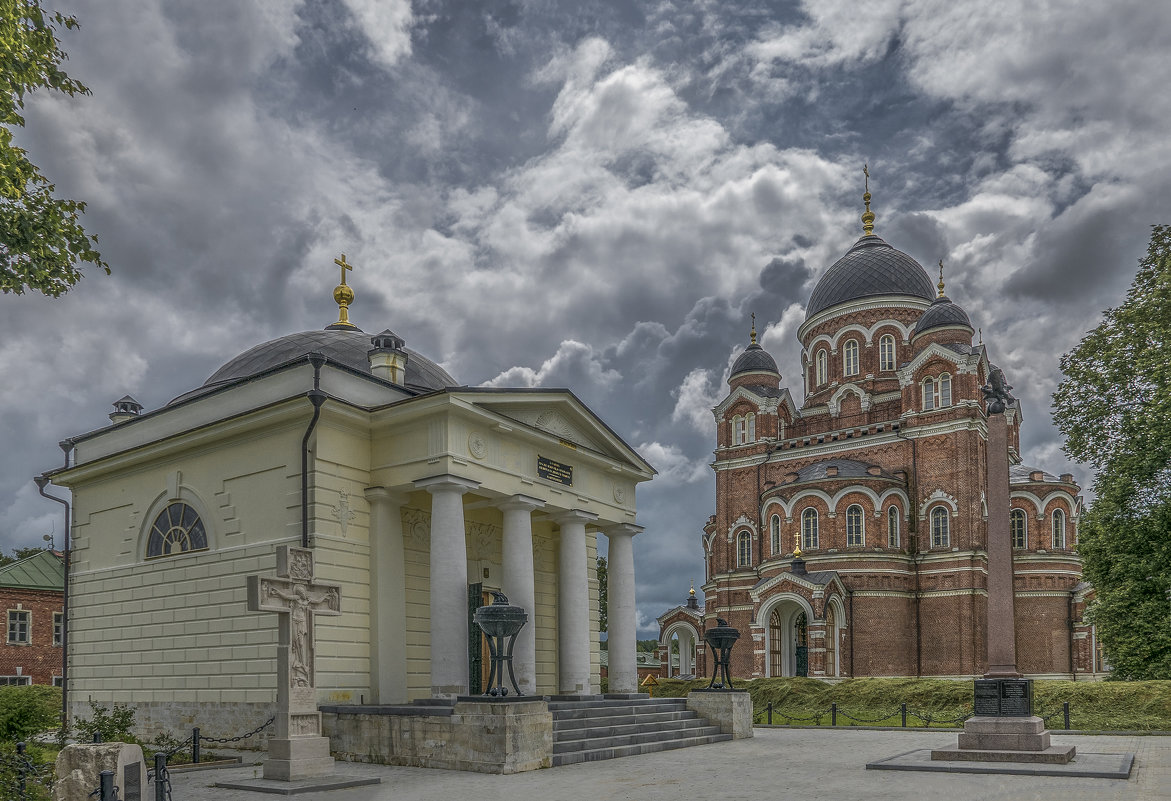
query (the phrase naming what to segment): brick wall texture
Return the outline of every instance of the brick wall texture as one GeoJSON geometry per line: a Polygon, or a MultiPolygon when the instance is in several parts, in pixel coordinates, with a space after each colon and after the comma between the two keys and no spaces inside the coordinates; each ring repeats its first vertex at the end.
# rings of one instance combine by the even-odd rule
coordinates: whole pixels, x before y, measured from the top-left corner
{"type": "Polygon", "coordinates": [[[3,614],[3,633],[0,637],[0,676],[10,676],[21,675],[30,676],[33,684],[51,684],[54,676],[60,676],[62,672],[62,648],[53,644],[53,613],[61,613],[63,608],[63,593],[9,588],[1,588],[0,593],[0,608],[3,614]],[[8,610],[18,610],[29,611],[29,644],[17,644],[8,642],[8,610]]]}

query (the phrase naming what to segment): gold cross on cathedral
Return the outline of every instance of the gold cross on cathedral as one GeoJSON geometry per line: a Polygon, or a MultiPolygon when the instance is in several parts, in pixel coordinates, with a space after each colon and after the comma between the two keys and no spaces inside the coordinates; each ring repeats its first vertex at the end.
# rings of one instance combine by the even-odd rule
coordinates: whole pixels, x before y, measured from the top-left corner
{"type": "Polygon", "coordinates": [[[340,259],[334,259],[334,263],[341,267],[341,284],[346,286],[346,270],[353,270],[353,265],[346,262],[346,254],[342,253],[340,259]]]}

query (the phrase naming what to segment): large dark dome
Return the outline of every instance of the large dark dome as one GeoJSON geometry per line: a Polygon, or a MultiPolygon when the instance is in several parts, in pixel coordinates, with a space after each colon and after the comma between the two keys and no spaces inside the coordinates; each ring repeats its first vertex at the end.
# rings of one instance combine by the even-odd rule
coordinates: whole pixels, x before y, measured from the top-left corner
{"type": "Polygon", "coordinates": [[[871,234],[861,237],[846,254],[826,271],[811,294],[806,313],[807,320],[822,311],[837,305],[866,297],[898,295],[917,297],[931,302],[935,295],[930,279],[922,267],[910,256],[893,248],[879,237],[871,234]]]}
{"type": "Polygon", "coordinates": [[[773,373],[779,372],[775,361],[759,344],[753,343],[736,359],[731,371],[730,378],[742,373],[765,371],[773,373]]]}
{"type": "MultiPolygon", "coordinates": [[[[327,329],[290,334],[253,347],[223,365],[202,385],[205,389],[258,374],[266,370],[304,357],[313,352],[322,353],[328,360],[367,374],[371,374],[367,353],[372,347],[371,336],[357,329],[327,329]]],[[[406,385],[413,389],[433,390],[457,386],[456,380],[434,362],[409,349],[404,349],[407,353],[406,385]]]]}

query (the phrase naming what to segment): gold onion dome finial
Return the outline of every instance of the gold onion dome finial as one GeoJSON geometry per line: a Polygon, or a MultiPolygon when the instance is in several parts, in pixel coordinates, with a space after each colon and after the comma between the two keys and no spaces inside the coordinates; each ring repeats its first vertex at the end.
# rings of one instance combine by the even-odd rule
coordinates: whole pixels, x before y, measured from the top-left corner
{"type": "Polygon", "coordinates": [[[868,188],[868,180],[869,176],[868,167],[866,163],[863,170],[865,178],[865,191],[863,196],[863,200],[865,205],[865,211],[862,215],[861,218],[865,235],[873,235],[875,215],[870,209],[871,195],[868,188]]]}
{"type": "Polygon", "coordinates": [[[938,297],[944,297],[945,294],[944,289],[945,288],[943,275],[944,269],[943,259],[939,259],[939,281],[937,285],[938,289],[938,297]]]}
{"type": "Polygon", "coordinates": [[[800,558],[802,556],[802,552],[798,543],[797,545],[796,543],[793,555],[795,559],[796,558],[800,558]]]}
{"type": "Polygon", "coordinates": [[[755,327],[755,313],[751,313],[751,319],[752,319],[750,335],[750,341],[752,345],[757,344],[757,335],[755,327]]]}
{"type": "Polygon", "coordinates": [[[348,308],[353,301],[355,296],[354,290],[346,284],[346,270],[352,270],[353,266],[346,261],[346,255],[342,253],[340,259],[334,259],[334,263],[341,268],[341,283],[333,290],[333,297],[339,308],[339,319],[330,327],[338,327],[357,328],[349,321],[348,308]]]}
{"type": "Polygon", "coordinates": [[[692,578],[691,583],[691,587],[689,591],[689,596],[693,597],[695,596],[694,581],[692,578]]]}

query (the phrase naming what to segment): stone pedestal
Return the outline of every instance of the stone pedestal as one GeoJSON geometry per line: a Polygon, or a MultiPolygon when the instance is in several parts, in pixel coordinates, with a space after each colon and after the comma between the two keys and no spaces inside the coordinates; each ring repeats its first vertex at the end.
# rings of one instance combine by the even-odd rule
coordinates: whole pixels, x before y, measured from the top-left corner
{"type": "Polygon", "coordinates": [[[113,742],[109,743],[67,745],[58,755],[54,768],[58,779],[54,789],[54,801],[89,801],[94,790],[99,787],[101,771],[114,771],[114,783],[119,791],[119,798],[123,801],[144,801],[147,797],[146,768],[141,747],[134,745],[113,742]]]}
{"type": "Polygon", "coordinates": [[[972,717],[965,723],[964,732],[959,735],[957,748],[931,750],[931,760],[1067,764],[1076,756],[1075,746],[1052,746],[1050,742],[1050,732],[1045,730],[1043,720],[1038,716],[1018,717],[972,717]]]}
{"type": "Polygon", "coordinates": [[[697,689],[690,691],[686,697],[687,708],[698,713],[700,717],[706,718],[712,725],[719,725],[722,734],[732,734],[734,739],[753,738],[753,710],[751,697],[746,690],[713,690],[697,689]]]}
{"type": "Polygon", "coordinates": [[[332,775],[335,771],[335,761],[330,754],[330,740],[325,736],[306,736],[305,737],[273,738],[268,741],[268,758],[263,765],[263,778],[272,780],[287,781],[320,777],[332,775]]]}

